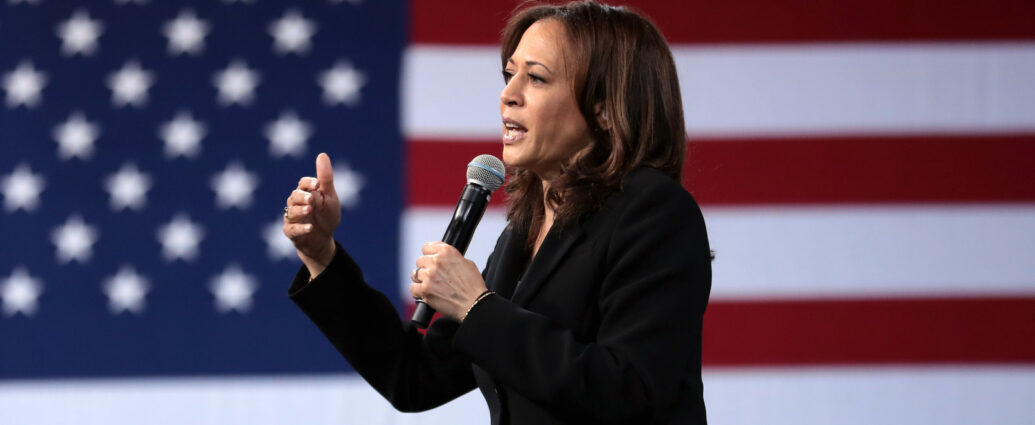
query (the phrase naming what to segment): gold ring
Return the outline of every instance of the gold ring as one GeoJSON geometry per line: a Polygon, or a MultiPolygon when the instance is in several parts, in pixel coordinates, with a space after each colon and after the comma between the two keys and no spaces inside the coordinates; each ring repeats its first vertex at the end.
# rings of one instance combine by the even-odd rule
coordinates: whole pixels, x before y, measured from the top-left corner
{"type": "Polygon", "coordinates": [[[287,206],[285,206],[283,210],[283,217],[286,219],[288,219],[288,215],[289,207],[287,206]]]}

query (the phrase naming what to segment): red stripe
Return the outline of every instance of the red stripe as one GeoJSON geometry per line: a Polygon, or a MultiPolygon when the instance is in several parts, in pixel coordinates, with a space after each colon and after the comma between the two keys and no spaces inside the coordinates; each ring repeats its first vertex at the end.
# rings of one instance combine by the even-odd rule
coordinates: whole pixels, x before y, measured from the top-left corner
{"type": "MultiPolygon", "coordinates": [[[[710,205],[778,204],[897,203],[941,202],[950,203],[1003,202],[1035,202],[1035,135],[867,137],[712,140],[690,143],[684,173],[685,183],[700,203],[710,205]]],[[[437,140],[408,143],[409,204],[420,206],[453,206],[463,182],[463,171],[470,159],[481,153],[501,155],[502,145],[498,142],[450,142],[437,140]]],[[[497,194],[493,201],[498,205],[503,197],[497,194]]]]}
{"type": "Polygon", "coordinates": [[[707,307],[703,340],[703,363],[713,366],[820,364],[1007,363],[1035,363],[1035,298],[989,298],[985,299],[943,299],[757,302],[714,302],[707,307]]]}
{"type": "MultiPolygon", "coordinates": [[[[1006,40],[1035,38],[1035,2],[1028,0],[937,1],[925,0],[848,0],[840,1],[784,0],[761,2],[750,0],[707,1],[703,0],[637,0],[611,2],[634,6],[652,18],[672,43],[728,43],[844,41],[1006,40]]],[[[411,0],[411,39],[417,43],[498,45],[500,33],[509,14],[519,2],[515,0],[497,0],[470,2],[442,0],[411,0]]]]}
{"type": "MultiPolygon", "coordinates": [[[[960,299],[921,299],[713,302],[707,307],[703,331],[702,362],[707,366],[856,365],[863,364],[964,364],[990,363],[1035,364],[1035,298],[964,298],[960,299]]],[[[412,316],[411,306],[404,317],[412,316]]]]}
{"type": "MultiPolygon", "coordinates": [[[[461,190],[466,183],[466,168],[473,158],[482,154],[490,154],[502,159],[502,142],[461,142],[429,141],[408,143],[407,162],[407,204],[411,206],[455,206],[461,190]]],[[[502,188],[491,197],[490,205],[502,206],[504,197],[502,188]]]]}

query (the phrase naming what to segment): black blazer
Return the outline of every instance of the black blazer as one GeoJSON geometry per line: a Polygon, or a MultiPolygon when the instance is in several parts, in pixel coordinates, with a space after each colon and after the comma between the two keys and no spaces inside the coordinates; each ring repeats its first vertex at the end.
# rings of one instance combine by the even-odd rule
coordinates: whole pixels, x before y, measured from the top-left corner
{"type": "Polygon", "coordinates": [[[509,228],[502,233],[483,273],[488,287],[498,293],[477,304],[462,324],[443,318],[435,320],[424,336],[398,316],[387,297],[364,283],[361,271],[339,245],[332,264],[311,282],[305,267],[300,270],[288,293],[357,371],[400,411],[422,411],[441,405],[478,386],[487,400],[493,424],[627,423],[632,424],[706,424],[701,375],[701,327],[711,283],[710,250],[700,208],[682,186],[656,169],[640,168],[625,178],[623,190],[611,196],[600,210],[568,226],[552,228],[530,265],[524,247],[527,234],[509,228]]]}

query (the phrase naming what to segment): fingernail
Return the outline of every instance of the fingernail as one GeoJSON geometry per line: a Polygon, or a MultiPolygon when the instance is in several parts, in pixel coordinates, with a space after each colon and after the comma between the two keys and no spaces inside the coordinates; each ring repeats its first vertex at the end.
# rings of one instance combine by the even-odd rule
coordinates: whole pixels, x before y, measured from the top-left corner
{"type": "Polygon", "coordinates": [[[317,179],[313,178],[311,181],[310,187],[315,189],[317,186],[317,179]]]}
{"type": "Polygon", "coordinates": [[[304,214],[308,214],[311,208],[311,207],[307,205],[302,208],[302,213],[304,214]]]}
{"type": "Polygon", "coordinates": [[[310,193],[306,193],[305,198],[304,197],[305,202],[309,202],[312,196],[312,194],[310,193]]]}
{"type": "Polygon", "coordinates": [[[304,231],[307,232],[311,231],[312,229],[312,224],[308,224],[304,226],[304,231]]]}

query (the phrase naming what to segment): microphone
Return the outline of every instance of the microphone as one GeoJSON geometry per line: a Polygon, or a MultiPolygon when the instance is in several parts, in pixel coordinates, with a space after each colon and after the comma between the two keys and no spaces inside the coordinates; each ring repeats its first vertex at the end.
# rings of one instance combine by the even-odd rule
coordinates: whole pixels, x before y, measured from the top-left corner
{"type": "MultiPolygon", "coordinates": [[[[489,202],[492,193],[502,185],[505,177],[505,168],[503,163],[497,158],[491,155],[484,154],[476,157],[468,164],[466,176],[468,182],[464,187],[450,222],[443,237],[442,241],[454,247],[463,255],[465,252],[489,202]]],[[[411,320],[417,327],[423,329],[428,326],[435,311],[418,297],[416,301],[416,307],[411,320]]]]}

